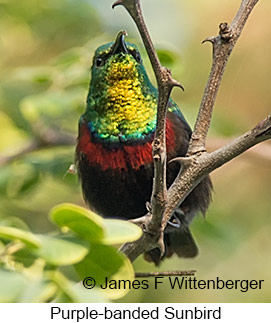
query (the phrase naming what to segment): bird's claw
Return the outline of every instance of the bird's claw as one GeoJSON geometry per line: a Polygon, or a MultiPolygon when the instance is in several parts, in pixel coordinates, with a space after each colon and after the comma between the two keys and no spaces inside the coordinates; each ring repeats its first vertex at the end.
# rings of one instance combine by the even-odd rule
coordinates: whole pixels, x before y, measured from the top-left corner
{"type": "Polygon", "coordinates": [[[171,227],[177,228],[177,229],[181,227],[181,220],[177,217],[178,216],[174,213],[171,218],[171,219],[167,221],[168,225],[173,226],[171,227]]]}

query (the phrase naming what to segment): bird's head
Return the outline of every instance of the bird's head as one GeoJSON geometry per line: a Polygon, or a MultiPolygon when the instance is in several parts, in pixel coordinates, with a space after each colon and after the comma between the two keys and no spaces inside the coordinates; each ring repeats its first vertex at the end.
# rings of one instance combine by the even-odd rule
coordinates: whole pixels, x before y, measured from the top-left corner
{"type": "Polygon", "coordinates": [[[126,32],[122,31],[118,33],[115,41],[101,46],[96,50],[93,60],[92,70],[92,76],[88,95],[86,112],[83,117],[89,122],[90,129],[101,139],[108,138],[112,141],[119,141],[120,136],[125,139],[140,136],[146,132],[153,131],[155,125],[156,119],[157,92],[149,80],[142,62],[140,54],[136,46],[125,41],[126,32]]]}
{"type": "Polygon", "coordinates": [[[136,45],[129,43],[125,41],[125,36],[127,35],[125,31],[120,31],[117,36],[115,42],[111,42],[101,46],[96,50],[93,60],[92,71],[92,79],[98,86],[105,84],[109,85],[117,82],[123,80],[130,80],[132,81],[141,78],[143,82],[146,74],[142,61],[141,56],[136,45]]]}

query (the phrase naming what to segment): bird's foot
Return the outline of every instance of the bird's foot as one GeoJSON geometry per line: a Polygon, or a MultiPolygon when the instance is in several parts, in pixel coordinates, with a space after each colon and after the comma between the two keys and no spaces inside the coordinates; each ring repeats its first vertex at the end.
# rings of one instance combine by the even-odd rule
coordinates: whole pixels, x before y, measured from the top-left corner
{"type": "Polygon", "coordinates": [[[152,210],[152,207],[150,202],[148,200],[145,205],[146,205],[147,212],[148,211],[151,215],[152,211],[151,213],[152,210]]]}
{"type": "Polygon", "coordinates": [[[172,216],[170,220],[167,221],[168,226],[167,224],[166,230],[167,234],[169,232],[175,231],[177,229],[188,226],[188,222],[187,221],[185,212],[181,209],[177,209],[172,216]]]}
{"type": "Polygon", "coordinates": [[[167,221],[168,225],[172,226],[174,228],[178,228],[176,229],[180,228],[181,224],[181,221],[178,216],[174,213],[171,218],[171,219],[167,221]]]}

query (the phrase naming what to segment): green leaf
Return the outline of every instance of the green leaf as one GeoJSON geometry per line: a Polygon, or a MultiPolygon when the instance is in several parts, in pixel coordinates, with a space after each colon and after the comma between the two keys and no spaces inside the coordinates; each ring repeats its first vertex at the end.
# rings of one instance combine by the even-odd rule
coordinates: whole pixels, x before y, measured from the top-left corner
{"type": "Polygon", "coordinates": [[[20,263],[21,264],[26,268],[27,268],[33,265],[37,258],[35,254],[33,254],[32,249],[28,248],[29,247],[25,247],[12,254],[12,258],[16,263],[20,263]]]}
{"type": "Polygon", "coordinates": [[[20,195],[25,193],[29,193],[39,182],[39,174],[38,172],[32,165],[24,163],[20,163],[15,165],[12,170],[13,171],[12,176],[10,176],[9,182],[7,188],[7,194],[12,197],[14,198],[20,195]]]}
{"type": "Polygon", "coordinates": [[[123,265],[119,268],[118,272],[111,277],[111,280],[115,280],[117,282],[122,281],[126,281],[125,286],[121,284],[121,288],[116,289],[112,289],[108,288],[101,291],[109,298],[109,299],[114,300],[124,297],[130,290],[128,286],[129,286],[129,281],[131,284],[134,280],[135,276],[133,267],[131,263],[127,257],[125,255],[123,265]]]}
{"type": "Polygon", "coordinates": [[[125,221],[108,219],[104,219],[93,212],[84,208],[71,204],[61,204],[52,209],[50,217],[58,226],[68,228],[79,235],[81,237],[92,242],[101,242],[105,244],[116,244],[134,241],[140,238],[142,232],[139,227],[129,222],[125,221]]]}
{"type": "Polygon", "coordinates": [[[78,110],[78,108],[82,106],[83,102],[82,97],[82,90],[74,89],[69,91],[59,90],[42,92],[38,94],[33,94],[25,97],[21,100],[20,104],[20,108],[22,113],[26,120],[32,123],[38,122],[40,125],[42,120],[44,124],[48,124],[48,126],[52,126],[52,124],[57,124],[64,119],[68,118],[71,113],[78,110]]]}
{"type": "Polygon", "coordinates": [[[82,48],[71,48],[61,53],[54,61],[54,65],[59,66],[66,68],[78,62],[79,62],[82,57],[82,48]]]}
{"type": "Polygon", "coordinates": [[[30,231],[30,228],[28,226],[21,218],[12,216],[8,216],[0,220],[0,226],[8,226],[13,227],[27,231],[30,231]]]}
{"type": "Polygon", "coordinates": [[[176,53],[173,52],[169,50],[163,49],[157,49],[157,53],[162,65],[168,67],[172,67],[176,62],[178,58],[176,53]]]}
{"type": "Polygon", "coordinates": [[[33,94],[33,87],[28,84],[23,84],[9,80],[9,81],[3,83],[1,82],[0,88],[2,91],[0,94],[3,98],[3,104],[1,104],[1,108],[3,108],[3,110],[9,117],[13,122],[16,127],[25,131],[28,133],[33,135],[32,130],[31,124],[24,118],[19,108],[20,103],[23,97],[29,94],[33,94]]]}
{"type": "Polygon", "coordinates": [[[25,287],[27,282],[25,277],[23,275],[19,273],[6,271],[4,270],[0,270],[0,302],[16,302],[18,298],[23,291],[25,287]]]}
{"type": "Polygon", "coordinates": [[[75,267],[78,273],[83,281],[86,277],[92,277],[95,281],[96,285],[106,297],[113,300],[118,299],[125,296],[129,291],[129,281],[133,283],[134,277],[134,272],[133,267],[131,263],[127,257],[120,253],[114,248],[110,246],[102,245],[94,245],[90,252],[82,262],[78,263],[75,267]],[[112,289],[108,288],[104,289],[100,288],[100,285],[104,285],[106,277],[107,281],[112,280],[117,282],[121,280],[126,280],[126,286],[121,286],[121,288],[112,289]]]}
{"type": "Polygon", "coordinates": [[[125,257],[114,248],[115,247],[105,245],[97,244],[98,245],[93,245],[91,249],[89,254],[85,257],[83,261],[75,265],[75,267],[81,279],[88,277],[94,278],[96,282],[96,286],[105,283],[105,278],[109,278],[116,273],[120,269],[124,262],[125,257]]]}
{"type": "Polygon", "coordinates": [[[136,225],[127,221],[116,220],[110,219],[106,219],[105,221],[104,219],[105,231],[105,236],[103,240],[103,243],[108,244],[119,244],[127,242],[131,242],[137,240],[141,237],[142,233],[142,230],[136,225]]]}
{"type": "Polygon", "coordinates": [[[0,237],[10,240],[19,240],[26,244],[28,247],[35,248],[39,248],[40,246],[40,241],[35,235],[30,232],[24,231],[16,228],[3,226],[0,226],[0,237]]]}
{"type": "MultiPolygon", "coordinates": [[[[40,154],[33,156],[25,156],[23,162],[27,164],[32,166],[38,172],[42,174],[49,174],[55,177],[60,177],[63,183],[63,176],[65,180],[66,175],[65,175],[71,163],[71,154],[73,153],[71,148],[65,148],[64,152],[59,149],[55,148],[55,149],[51,148],[49,151],[44,151],[40,154]]],[[[77,179],[77,176],[72,176],[76,179],[77,179]]],[[[78,180],[77,183],[78,186],[78,180]]]]}
{"type": "Polygon", "coordinates": [[[23,98],[20,103],[20,108],[25,118],[31,123],[38,121],[43,115],[48,116],[51,118],[58,118],[64,114],[64,110],[67,106],[68,102],[66,97],[63,93],[59,92],[42,92],[42,93],[30,95],[23,98]]]}
{"type": "Polygon", "coordinates": [[[41,242],[41,247],[36,252],[37,255],[45,259],[49,263],[53,265],[67,265],[74,264],[82,260],[88,253],[88,249],[85,242],[82,241],[75,237],[70,238],[66,237],[53,237],[42,235],[38,235],[41,242]]]}
{"type": "Polygon", "coordinates": [[[78,303],[107,303],[108,299],[104,293],[95,288],[91,290],[86,289],[82,286],[74,283],[75,284],[69,283],[71,284],[66,285],[66,286],[65,290],[61,292],[59,296],[56,300],[57,303],[71,303],[69,302],[78,303]]]}
{"type": "Polygon", "coordinates": [[[16,78],[16,80],[27,82],[42,83],[46,83],[44,84],[49,85],[52,83],[54,74],[54,69],[51,67],[47,65],[48,66],[43,66],[23,67],[16,68],[12,76],[14,78],[16,78]]]}
{"type": "Polygon", "coordinates": [[[55,295],[57,290],[57,286],[53,283],[51,283],[43,281],[30,281],[24,289],[23,293],[20,298],[18,302],[25,303],[35,303],[39,302],[39,303],[43,302],[47,302],[51,300],[54,296],[55,295]]]}
{"type": "Polygon", "coordinates": [[[5,194],[6,192],[7,186],[10,179],[12,175],[12,167],[9,166],[11,165],[6,165],[8,166],[1,166],[0,171],[0,192],[1,194],[5,194]]]}
{"type": "Polygon", "coordinates": [[[94,242],[98,242],[102,240],[104,236],[103,229],[103,219],[93,212],[81,207],[71,204],[65,203],[67,204],[61,204],[55,207],[51,211],[50,216],[53,222],[55,222],[58,226],[62,228],[64,227],[68,228],[79,235],[81,237],[89,241],[94,242]]]}
{"type": "Polygon", "coordinates": [[[56,298],[55,302],[60,303],[82,302],[87,303],[108,302],[108,298],[96,288],[89,290],[83,287],[82,283],[77,283],[69,280],[59,272],[54,272],[51,277],[52,281],[56,283],[59,288],[60,292],[57,298],[56,298]]]}

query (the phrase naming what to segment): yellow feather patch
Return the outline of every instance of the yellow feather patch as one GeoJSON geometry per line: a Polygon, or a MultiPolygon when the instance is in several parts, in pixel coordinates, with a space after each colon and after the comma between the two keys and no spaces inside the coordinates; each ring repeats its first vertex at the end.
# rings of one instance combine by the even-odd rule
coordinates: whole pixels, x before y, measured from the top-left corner
{"type": "Polygon", "coordinates": [[[124,61],[112,61],[106,78],[106,82],[108,85],[106,93],[106,104],[102,120],[104,121],[99,126],[98,134],[106,134],[110,136],[115,136],[124,135],[122,136],[136,135],[140,137],[154,128],[156,117],[156,98],[152,95],[143,96],[141,85],[142,80],[139,78],[139,74],[136,68],[134,61],[127,55],[124,61]]]}

